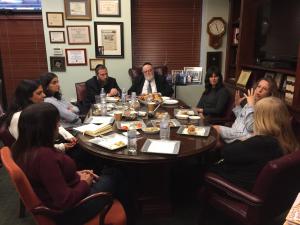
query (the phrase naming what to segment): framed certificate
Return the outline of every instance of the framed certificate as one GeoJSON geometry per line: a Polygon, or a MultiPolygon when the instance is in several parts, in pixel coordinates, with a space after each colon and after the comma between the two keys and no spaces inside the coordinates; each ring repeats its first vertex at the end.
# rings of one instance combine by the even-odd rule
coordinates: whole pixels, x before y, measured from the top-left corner
{"type": "Polygon", "coordinates": [[[65,43],[65,36],[64,31],[49,31],[50,44],[51,43],[65,43]]]}
{"type": "Polygon", "coordinates": [[[90,66],[90,70],[95,70],[96,66],[99,64],[105,65],[105,59],[99,58],[95,59],[89,59],[90,66]]]}
{"type": "Polygon", "coordinates": [[[66,54],[67,64],[69,66],[86,65],[87,65],[86,53],[86,49],[65,49],[66,54]]]}
{"type": "Polygon", "coordinates": [[[185,71],[186,75],[190,75],[192,79],[192,82],[201,83],[202,81],[202,67],[184,67],[184,73],[185,71]]]}
{"type": "Polygon", "coordinates": [[[48,27],[56,27],[54,28],[64,27],[64,22],[63,13],[61,12],[46,12],[47,26],[48,27]]]}
{"type": "Polygon", "coordinates": [[[96,0],[97,14],[97,16],[102,17],[120,17],[121,15],[121,0],[96,0]]]}
{"type": "Polygon", "coordinates": [[[91,0],[64,0],[65,10],[66,19],[69,20],[91,20],[91,0]]]}
{"type": "Polygon", "coordinates": [[[88,26],[67,26],[68,42],[70,44],[89,44],[91,43],[90,32],[90,27],[88,26]]]}
{"type": "Polygon", "coordinates": [[[95,47],[96,57],[113,58],[124,58],[123,35],[123,23],[121,22],[94,22],[95,43],[95,47]]]}

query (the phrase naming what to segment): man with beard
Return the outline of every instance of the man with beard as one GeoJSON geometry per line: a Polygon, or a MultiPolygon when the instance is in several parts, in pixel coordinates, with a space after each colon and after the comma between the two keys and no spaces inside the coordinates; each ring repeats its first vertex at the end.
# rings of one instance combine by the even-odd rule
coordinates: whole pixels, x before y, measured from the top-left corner
{"type": "Polygon", "coordinates": [[[151,63],[147,62],[146,64],[145,62],[142,68],[143,76],[139,76],[128,91],[130,95],[132,91],[137,93],[137,95],[153,93],[160,92],[163,96],[167,96],[171,97],[173,93],[173,89],[172,88],[168,83],[165,76],[161,76],[157,74],[155,74],[151,63]]]}
{"type": "Polygon", "coordinates": [[[116,81],[117,80],[113,78],[108,76],[108,72],[106,67],[104,66],[106,65],[98,64],[95,69],[95,74],[97,74],[90,79],[86,81],[86,87],[87,89],[86,98],[84,102],[85,107],[88,109],[90,108],[91,104],[95,103],[95,95],[100,95],[101,89],[104,88],[104,90],[107,96],[111,97],[116,96],[120,96],[121,92],[121,90],[118,85],[116,81]]]}

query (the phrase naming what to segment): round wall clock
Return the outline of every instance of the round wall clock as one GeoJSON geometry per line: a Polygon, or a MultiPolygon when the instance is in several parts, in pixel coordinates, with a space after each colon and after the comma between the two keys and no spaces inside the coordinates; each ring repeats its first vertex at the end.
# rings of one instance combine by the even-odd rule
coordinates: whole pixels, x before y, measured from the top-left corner
{"type": "Polygon", "coordinates": [[[222,42],[222,38],[225,33],[226,29],[226,24],[224,20],[220,17],[214,17],[208,22],[207,27],[207,31],[209,35],[209,45],[212,47],[216,49],[220,47],[221,47],[222,42]]]}

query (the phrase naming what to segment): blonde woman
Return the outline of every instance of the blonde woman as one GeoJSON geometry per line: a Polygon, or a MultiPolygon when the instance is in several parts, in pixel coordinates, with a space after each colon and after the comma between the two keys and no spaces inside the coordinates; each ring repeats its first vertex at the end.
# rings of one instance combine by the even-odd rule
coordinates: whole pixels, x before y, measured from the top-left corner
{"type": "Polygon", "coordinates": [[[235,184],[249,190],[251,190],[258,174],[268,161],[281,157],[282,155],[290,153],[298,149],[299,146],[292,130],[290,121],[290,115],[285,104],[281,99],[274,97],[266,97],[255,103],[254,118],[254,136],[246,140],[227,145],[221,150],[222,160],[220,160],[218,164],[210,169],[235,184]]]}

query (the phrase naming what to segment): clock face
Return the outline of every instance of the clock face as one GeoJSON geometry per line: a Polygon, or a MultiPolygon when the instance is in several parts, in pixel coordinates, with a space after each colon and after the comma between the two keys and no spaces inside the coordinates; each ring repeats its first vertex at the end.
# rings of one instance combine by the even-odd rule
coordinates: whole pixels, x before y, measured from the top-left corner
{"type": "Polygon", "coordinates": [[[213,35],[219,35],[224,33],[225,31],[225,25],[223,21],[219,19],[214,19],[216,20],[212,20],[209,24],[208,26],[209,32],[213,35]]]}

